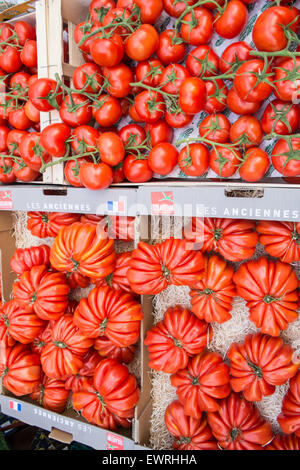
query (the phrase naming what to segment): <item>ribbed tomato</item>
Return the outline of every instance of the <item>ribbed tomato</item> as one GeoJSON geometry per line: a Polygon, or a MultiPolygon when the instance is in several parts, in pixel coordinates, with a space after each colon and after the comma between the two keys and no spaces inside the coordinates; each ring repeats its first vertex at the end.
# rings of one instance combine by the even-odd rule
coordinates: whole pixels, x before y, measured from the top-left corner
{"type": "Polygon", "coordinates": [[[228,450],[262,450],[263,446],[270,442],[273,436],[270,423],[265,422],[254,405],[232,392],[230,396],[220,401],[220,407],[218,411],[208,413],[208,423],[211,428],[213,434],[222,448],[228,450]]]}
{"type": "Polygon", "coordinates": [[[10,265],[12,270],[19,275],[26,271],[30,271],[33,266],[46,265],[47,267],[50,263],[49,259],[50,253],[50,247],[46,245],[35,246],[29,248],[17,249],[14,254],[10,261],[10,265]]]}
{"type": "Polygon", "coordinates": [[[112,359],[116,359],[117,361],[122,363],[129,364],[134,358],[136,349],[136,345],[132,345],[124,347],[119,347],[114,344],[108,337],[103,336],[96,339],[95,338],[94,347],[98,352],[101,357],[107,357],[112,359]]]}
{"type": "Polygon", "coordinates": [[[95,350],[91,348],[85,355],[83,358],[83,366],[76,375],[71,375],[62,378],[65,380],[65,388],[74,392],[79,391],[84,385],[88,379],[88,377],[93,377],[95,369],[101,359],[99,355],[95,350]]]}
{"type": "Polygon", "coordinates": [[[69,390],[66,390],[64,381],[56,379],[52,379],[44,375],[41,381],[33,392],[30,394],[30,398],[44,408],[51,410],[57,413],[62,413],[65,409],[69,398],[70,392],[69,390]]]}
{"type": "Polygon", "coordinates": [[[130,265],[127,275],[132,290],[138,294],[147,294],[154,295],[159,293],[170,285],[192,285],[201,280],[204,275],[204,259],[202,254],[198,251],[189,248],[189,243],[185,240],[170,238],[163,242],[154,245],[150,245],[144,242],[140,242],[137,249],[133,250],[130,265]]]}
{"type": "Polygon", "coordinates": [[[250,313],[249,317],[262,332],[274,336],[279,336],[281,330],[287,329],[289,323],[295,321],[298,316],[297,312],[299,300],[298,288],[299,282],[295,273],[290,265],[279,261],[275,262],[263,257],[254,261],[249,261],[243,264],[234,275],[233,279],[236,285],[237,290],[237,294],[246,300],[250,313]]]}
{"type": "Polygon", "coordinates": [[[278,434],[269,445],[265,447],[265,450],[277,450],[275,451],[282,450],[287,451],[296,450],[300,450],[300,437],[298,437],[294,434],[288,435],[282,434],[278,434]]]}
{"type": "Polygon", "coordinates": [[[120,426],[128,429],[131,425],[131,420],[134,415],[134,409],[132,408],[127,414],[127,418],[121,418],[112,413],[105,407],[104,407],[98,392],[94,386],[90,378],[79,391],[73,393],[72,397],[73,403],[73,407],[76,411],[80,411],[81,415],[89,422],[106,429],[115,430],[120,426]]]}
{"type": "Polygon", "coordinates": [[[222,358],[220,354],[213,352],[204,352],[190,359],[186,368],[180,370],[175,374],[170,377],[171,385],[177,388],[176,392],[180,402],[184,407],[184,413],[195,418],[200,419],[203,411],[217,411],[219,408],[218,400],[226,397],[230,394],[229,373],[229,368],[222,358]]]}
{"type": "Polygon", "coordinates": [[[48,343],[51,341],[52,329],[54,322],[49,321],[43,331],[33,339],[31,346],[31,350],[35,353],[36,353],[40,355],[43,349],[46,345],[48,343]]]}
{"type": "Polygon", "coordinates": [[[276,338],[258,333],[246,336],[243,343],[233,343],[230,347],[227,355],[230,361],[230,370],[231,378],[230,382],[232,389],[236,392],[243,392],[245,398],[249,401],[261,401],[264,396],[272,395],[275,391],[275,386],[284,384],[297,373],[299,363],[295,363],[293,360],[294,349],[289,345],[285,344],[281,338],[276,338]]]}
{"type": "Polygon", "coordinates": [[[89,293],[88,298],[82,298],[74,314],[74,323],[80,330],[82,334],[89,338],[97,338],[100,336],[107,336],[116,346],[125,347],[136,343],[139,337],[140,331],[140,323],[143,316],[140,304],[130,294],[120,291],[116,291],[108,287],[96,287],[89,293]]]}
{"type": "Polygon", "coordinates": [[[191,310],[199,319],[203,319],[207,322],[212,322],[223,323],[231,318],[230,312],[232,308],[232,304],[233,298],[236,294],[235,286],[233,282],[233,277],[234,271],[233,267],[228,265],[222,258],[217,255],[210,256],[212,257],[205,256],[205,274],[204,278],[193,286],[190,292],[191,302],[191,310]]]}
{"type": "Polygon", "coordinates": [[[195,241],[198,244],[201,251],[214,251],[221,254],[224,258],[230,261],[238,262],[251,257],[254,254],[258,240],[258,235],[255,230],[255,221],[234,219],[198,218],[192,218],[192,229],[185,230],[185,235],[187,239],[195,241]]]}
{"type": "Polygon", "coordinates": [[[217,442],[213,436],[211,430],[208,425],[206,417],[203,415],[201,419],[198,419],[185,415],[183,405],[178,401],[173,401],[167,408],[165,414],[165,424],[170,434],[174,436],[173,448],[177,450],[218,450],[217,442]]]}
{"type": "Polygon", "coordinates": [[[207,323],[196,318],[189,310],[177,306],[167,310],[162,321],[153,326],[147,333],[144,344],[148,346],[149,354],[149,366],[158,371],[162,371],[166,373],[175,373],[179,370],[187,367],[189,357],[194,356],[202,352],[208,344],[212,336],[211,329],[207,323]]]}
{"type": "Polygon", "coordinates": [[[70,291],[70,287],[67,282],[65,275],[63,273],[49,272],[46,266],[35,266],[29,271],[24,272],[14,284],[12,289],[14,298],[18,305],[29,312],[33,312],[40,318],[47,321],[59,319],[64,313],[68,305],[68,295],[70,291]]]}
{"type": "Polygon", "coordinates": [[[41,355],[41,361],[43,370],[48,377],[53,378],[59,378],[64,376],[77,374],[83,366],[83,358],[88,350],[93,344],[93,340],[89,339],[82,335],[73,322],[73,317],[70,315],[65,315],[52,326],[51,340],[43,349],[41,355]]]}
{"type": "Polygon", "coordinates": [[[66,275],[67,281],[71,289],[73,290],[79,287],[80,288],[85,288],[89,286],[91,281],[88,277],[81,274],[77,271],[73,272],[70,272],[66,273],[66,275]]]}
{"type": "Polygon", "coordinates": [[[28,344],[32,342],[37,335],[41,334],[45,327],[45,322],[41,319],[33,312],[29,312],[25,309],[19,306],[15,300],[11,300],[5,304],[0,309],[0,331],[6,328],[6,333],[4,336],[4,341],[7,345],[11,346],[17,341],[23,344],[28,344]],[[11,337],[15,341],[11,342],[11,337]]]}
{"type": "Polygon", "coordinates": [[[2,382],[5,388],[17,396],[22,396],[33,392],[40,380],[41,374],[41,368],[40,359],[38,355],[31,352],[31,351],[27,345],[17,344],[12,347],[0,347],[0,375],[2,378],[2,382]]]}
{"type": "Polygon", "coordinates": [[[135,237],[135,217],[119,216],[103,216],[92,214],[86,214],[81,216],[80,222],[85,223],[96,224],[94,225],[100,224],[103,229],[108,233],[109,237],[115,239],[119,239],[125,241],[133,241],[135,237]]]}
{"type": "Polygon", "coordinates": [[[257,226],[257,231],[259,234],[259,241],[264,247],[267,253],[274,257],[280,258],[280,260],[287,263],[291,263],[295,261],[300,261],[300,222],[260,221],[257,226]]]}
{"type": "Polygon", "coordinates": [[[281,412],[277,418],[277,420],[280,426],[282,431],[287,434],[295,433],[300,439],[300,372],[298,372],[296,376],[291,379],[289,383],[289,389],[283,399],[282,404],[281,412]]]}
{"type": "Polygon", "coordinates": [[[30,232],[35,236],[40,238],[55,237],[58,233],[61,227],[73,224],[73,223],[78,221],[80,218],[80,214],[74,214],[58,212],[49,213],[47,212],[28,212],[28,216],[27,227],[30,232]]]}
{"type": "Polygon", "coordinates": [[[52,266],[59,271],[70,272],[74,272],[78,271],[82,275],[99,279],[105,277],[114,271],[116,255],[114,249],[114,241],[106,236],[101,230],[97,230],[97,226],[89,224],[74,223],[73,225],[64,227],[60,230],[51,248],[50,257],[50,261],[52,266]]]}
{"type": "Polygon", "coordinates": [[[104,279],[102,279],[95,284],[98,286],[104,286],[108,285],[116,290],[120,290],[126,292],[132,293],[132,292],[127,276],[128,269],[130,268],[131,252],[125,252],[123,253],[118,253],[116,259],[116,263],[114,271],[108,276],[104,279]]]}

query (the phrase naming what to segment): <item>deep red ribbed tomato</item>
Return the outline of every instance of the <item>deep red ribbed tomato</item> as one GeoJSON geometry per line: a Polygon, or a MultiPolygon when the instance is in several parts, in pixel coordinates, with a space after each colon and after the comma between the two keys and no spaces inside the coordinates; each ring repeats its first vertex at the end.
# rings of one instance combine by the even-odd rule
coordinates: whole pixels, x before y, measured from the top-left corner
{"type": "Polygon", "coordinates": [[[234,275],[233,279],[236,285],[238,295],[245,299],[250,313],[249,317],[262,332],[274,336],[279,336],[281,330],[287,329],[290,322],[294,321],[299,317],[297,312],[299,301],[299,297],[298,290],[299,282],[295,273],[290,265],[279,261],[275,262],[263,257],[255,261],[249,261],[241,266],[234,275]]]}
{"type": "Polygon", "coordinates": [[[276,451],[280,450],[287,451],[296,450],[300,450],[300,437],[296,437],[298,436],[294,434],[288,435],[282,434],[278,434],[269,445],[265,447],[265,450],[276,450],[276,451]]]}
{"type": "Polygon", "coordinates": [[[4,304],[0,309],[0,337],[2,337],[1,345],[3,340],[6,345],[12,346],[16,341],[25,344],[31,343],[35,337],[42,333],[45,327],[45,322],[32,312],[28,312],[25,308],[20,307],[14,299],[4,304]],[[12,338],[15,341],[11,341],[12,338]]]}
{"type": "Polygon", "coordinates": [[[166,373],[175,373],[180,369],[187,367],[189,357],[194,356],[202,352],[209,343],[212,336],[212,331],[207,323],[196,318],[189,310],[177,306],[169,309],[165,312],[163,320],[158,323],[149,330],[148,330],[144,344],[148,346],[149,354],[149,366],[158,371],[162,371],[166,373]]]}
{"type": "Polygon", "coordinates": [[[133,250],[129,268],[127,275],[131,288],[135,292],[139,294],[147,294],[154,295],[159,293],[170,285],[192,285],[201,280],[204,275],[204,259],[202,254],[198,251],[189,248],[189,243],[185,240],[170,238],[162,242],[154,245],[150,245],[144,242],[140,242],[137,249],[133,250]]]}
{"type": "Polygon", "coordinates": [[[211,428],[213,434],[222,448],[228,450],[262,450],[262,446],[264,446],[271,441],[273,435],[270,423],[264,421],[257,409],[253,404],[248,402],[237,394],[231,392],[230,396],[220,401],[220,407],[218,411],[208,413],[208,423],[211,428]]]}
{"type": "Polygon", "coordinates": [[[65,387],[65,382],[61,380],[48,378],[45,374],[34,391],[30,394],[30,398],[34,401],[38,402],[39,405],[46,409],[48,409],[57,413],[62,413],[65,409],[69,398],[70,392],[65,387]]]}
{"type": "Polygon", "coordinates": [[[72,390],[72,392],[76,392],[80,390],[87,382],[89,377],[93,377],[95,370],[96,366],[97,366],[101,359],[97,351],[96,352],[92,347],[85,355],[83,358],[83,366],[76,375],[70,375],[62,378],[65,380],[65,388],[68,390],[72,390]]]}
{"type": "Polygon", "coordinates": [[[205,256],[205,275],[203,279],[195,284],[190,291],[191,303],[191,310],[199,319],[203,319],[207,322],[212,322],[223,323],[231,318],[232,301],[236,294],[235,286],[233,282],[233,277],[234,271],[233,267],[227,264],[222,258],[217,255],[210,256],[212,257],[205,256]]]}
{"type": "Polygon", "coordinates": [[[33,339],[31,346],[31,351],[40,355],[45,345],[51,341],[52,329],[53,323],[54,325],[54,321],[49,321],[46,325],[43,331],[33,339]]]}
{"type": "Polygon", "coordinates": [[[183,407],[179,401],[173,401],[167,408],[165,414],[165,424],[170,434],[174,436],[173,448],[177,450],[218,450],[217,442],[213,436],[211,430],[208,425],[206,417],[203,415],[201,419],[196,419],[185,414],[183,407]]]}
{"type": "Polygon", "coordinates": [[[116,359],[117,361],[122,363],[129,364],[134,358],[136,349],[136,345],[132,345],[124,347],[119,347],[114,344],[108,337],[102,336],[103,337],[96,338],[94,343],[94,347],[98,352],[101,357],[107,357],[112,359],[116,359]]]}
{"type": "Polygon", "coordinates": [[[75,214],[55,212],[51,213],[43,212],[28,212],[28,216],[27,227],[34,236],[41,238],[52,237],[56,237],[61,227],[72,224],[80,219],[80,214],[75,214]]]}
{"type": "Polygon", "coordinates": [[[96,338],[102,336],[106,336],[116,345],[120,347],[125,347],[136,343],[139,337],[140,331],[140,322],[143,317],[141,306],[130,294],[120,291],[116,291],[107,286],[105,287],[96,287],[89,293],[88,298],[82,298],[74,314],[74,323],[87,338],[96,338]]]}
{"type": "Polygon", "coordinates": [[[102,286],[109,286],[116,290],[120,290],[125,292],[132,293],[132,292],[127,276],[128,269],[130,268],[131,252],[125,252],[117,254],[116,265],[113,273],[106,277],[106,278],[99,281],[95,280],[97,287],[102,286]]]}
{"type": "Polygon", "coordinates": [[[298,372],[296,376],[291,379],[289,383],[289,389],[283,399],[282,404],[281,412],[277,419],[282,431],[287,434],[295,433],[300,439],[300,372],[298,372]]]}
{"type": "Polygon", "coordinates": [[[47,321],[59,319],[64,314],[68,304],[68,295],[70,291],[70,287],[67,282],[65,275],[63,273],[49,272],[46,266],[42,265],[40,266],[35,266],[29,271],[24,272],[13,285],[13,296],[19,306],[24,308],[29,312],[34,312],[40,318],[47,321]]]}
{"type": "Polygon", "coordinates": [[[279,259],[284,262],[289,263],[300,261],[300,222],[260,221],[259,222],[256,229],[259,234],[259,242],[263,245],[266,252],[270,255],[279,259]]]}
{"type": "Polygon", "coordinates": [[[229,367],[223,360],[220,354],[213,352],[204,352],[190,359],[186,368],[180,370],[175,374],[170,377],[171,385],[177,388],[176,392],[178,397],[184,408],[184,413],[195,418],[200,419],[203,411],[217,411],[219,408],[218,400],[226,397],[230,394],[229,371],[229,367]]]}
{"type": "Polygon", "coordinates": [[[281,338],[275,338],[259,333],[252,335],[247,335],[242,343],[232,343],[227,354],[230,361],[230,370],[231,378],[230,382],[232,389],[236,392],[243,392],[245,398],[249,401],[261,401],[264,396],[272,395],[275,391],[275,386],[282,385],[295,375],[298,369],[299,363],[293,362],[294,349],[289,345],[285,344],[281,338]]]}
{"type": "Polygon", "coordinates": [[[10,261],[10,266],[13,271],[19,275],[26,271],[30,271],[33,266],[37,266],[42,265],[49,266],[50,262],[49,258],[50,254],[50,247],[47,245],[42,245],[38,246],[33,246],[29,248],[17,249],[14,254],[10,261]]]}

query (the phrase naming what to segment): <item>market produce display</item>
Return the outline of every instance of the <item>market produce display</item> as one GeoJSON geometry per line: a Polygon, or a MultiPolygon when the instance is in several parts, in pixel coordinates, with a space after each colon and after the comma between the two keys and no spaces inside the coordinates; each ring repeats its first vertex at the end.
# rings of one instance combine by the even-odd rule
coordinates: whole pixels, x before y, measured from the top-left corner
{"type": "Polygon", "coordinates": [[[217,1],[201,0],[91,0],[86,20],[76,25],[73,38],[85,62],[76,67],[70,81],[56,75],[55,79],[36,77],[36,44],[34,28],[26,22],[2,23],[0,33],[0,73],[5,99],[1,106],[0,150],[3,154],[0,163],[0,181],[7,184],[16,180],[30,182],[53,165],[63,164],[66,181],[71,185],[97,190],[126,180],[138,184],[159,177],[199,177],[239,178],[248,182],[260,181],[268,172],[287,177],[300,175],[298,156],[300,143],[300,110],[299,106],[300,82],[298,75],[300,57],[299,40],[300,17],[297,5],[243,0],[217,1]],[[40,113],[57,109],[61,121],[39,128],[40,113]]]}

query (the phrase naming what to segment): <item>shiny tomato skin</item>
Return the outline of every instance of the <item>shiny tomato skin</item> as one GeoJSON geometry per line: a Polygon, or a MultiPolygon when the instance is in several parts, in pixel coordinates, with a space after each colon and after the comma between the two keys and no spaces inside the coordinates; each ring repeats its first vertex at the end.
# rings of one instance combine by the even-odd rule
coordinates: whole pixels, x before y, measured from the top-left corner
{"type": "Polygon", "coordinates": [[[9,128],[6,126],[0,126],[0,152],[3,153],[7,150],[7,139],[8,135],[10,132],[10,128],[9,128]]]}
{"type": "Polygon", "coordinates": [[[157,123],[150,124],[146,124],[145,129],[146,133],[149,133],[150,138],[152,147],[153,147],[158,144],[163,142],[167,142],[171,143],[172,142],[174,133],[172,127],[171,127],[163,120],[159,121],[155,122],[157,123]]]}
{"type": "Polygon", "coordinates": [[[127,155],[124,161],[124,174],[127,180],[134,183],[142,183],[151,180],[153,173],[149,166],[147,157],[141,158],[134,155],[127,155]]]}
{"type": "Polygon", "coordinates": [[[92,41],[90,47],[90,51],[93,61],[100,66],[104,66],[111,67],[117,65],[122,61],[124,54],[124,47],[122,39],[119,35],[115,34],[110,38],[97,37],[92,41]]]}
{"type": "Polygon", "coordinates": [[[37,67],[37,42],[34,40],[27,40],[20,54],[20,58],[23,64],[28,67],[31,68],[37,67]]]}
{"type": "Polygon", "coordinates": [[[97,144],[100,156],[101,161],[111,166],[115,166],[119,164],[123,160],[125,156],[125,151],[122,139],[115,133],[111,132],[103,132],[98,139],[97,144]]]}
{"type": "Polygon", "coordinates": [[[137,81],[154,87],[158,85],[160,81],[160,77],[164,69],[164,67],[161,61],[155,58],[151,58],[147,60],[139,62],[136,67],[136,75],[137,81]],[[154,69],[153,75],[149,73],[154,69]]]}
{"type": "Polygon", "coordinates": [[[126,39],[125,44],[125,51],[128,57],[139,62],[145,60],[149,59],[156,51],[158,47],[159,43],[159,36],[157,32],[153,26],[149,24],[143,24],[133,33],[126,39]]]}
{"type": "Polygon", "coordinates": [[[14,47],[10,46],[6,46],[4,50],[0,55],[0,65],[1,69],[8,73],[15,73],[19,71],[22,67],[23,64],[22,64],[20,56],[20,52],[14,47]]]}
{"type": "Polygon", "coordinates": [[[15,181],[16,180],[16,176],[13,169],[13,161],[11,158],[7,158],[3,157],[4,158],[0,158],[0,182],[4,183],[5,184],[9,184],[15,181]]]}
{"type": "Polygon", "coordinates": [[[290,148],[287,141],[283,139],[279,139],[275,145],[272,151],[271,156],[272,162],[275,169],[285,176],[300,176],[300,162],[299,158],[300,144],[300,138],[296,138],[291,140],[291,146],[294,153],[295,158],[290,158],[290,156],[287,156],[286,153],[290,153],[290,148]]]}
{"type": "Polygon", "coordinates": [[[153,147],[149,154],[148,161],[149,166],[152,171],[160,175],[167,175],[172,172],[176,165],[178,161],[178,151],[174,146],[166,142],[162,142],[164,143],[160,143],[153,147]]]}
{"type": "Polygon", "coordinates": [[[89,16],[92,22],[100,20],[99,19],[99,13],[101,8],[106,9],[109,11],[110,9],[115,8],[115,1],[113,0],[92,0],[92,1],[89,6],[89,16]]]}
{"type": "Polygon", "coordinates": [[[177,94],[180,88],[180,87],[184,80],[190,77],[188,70],[183,65],[177,64],[170,64],[165,68],[160,76],[159,84],[162,86],[162,90],[170,94],[177,94]]]}
{"type": "Polygon", "coordinates": [[[90,54],[90,48],[91,44],[95,39],[98,36],[92,36],[84,41],[80,46],[79,44],[83,38],[84,35],[88,35],[93,32],[100,29],[99,28],[103,25],[98,21],[96,20],[92,22],[82,22],[76,25],[74,31],[74,39],[80,50],[85,54],[90,54]]]}
{"type": "Polygon", "coordinates": [[[81,125],[88,125],[92,117],[92,111],[90,103],[88,99],[82,95],[76,93],[72,93],[72,98],[75,106],[79,105],[78,109],[73,111],[70,99],[68,95],[64,98],[60,107],[59,112],[60,117],[64,123],[71,127],[77,127],[81,125]]]}
{"type": "Polygon", "coordinates": [[[79,173],[79,177],[84,187],[93,190],[105,189],[111,185],[113,180],[113,173],[111,167],[105,163],[100,163],[96,164],[92,162],[86,162],[88,163],[83,163],[80,167],[79,173]]]}
{"type": "Polygon", "coordinates": [[[260,102],[265,100],[271,94],[273,90],[272,85],[273,80],[270,67],[266,68],[264,60],[258,59],[254,59],[245,62],[237,69],[234,81],[234,86],[236,91],[241,98],[248,101],[253,102],[260,102]],[[257,74],[261,73],[265,73],[269,76],[263,81],[258,82],[257,74]]]}
{"type": "Polygon", "coordinates": [[[281,101],[279,99],[275,99],[267,105],[264,111],[263,115],[261,119],[261,123],[263,131],[267,134],[274,132],[282,135],[293,134],[299,126],[300,114],[300,110],[299,105],[281,101]],[[279,118],[282,111],[285,115],[286,119],[284,121],[279,118]],[[286,124],[287,121],[289,125],[286,124]]]}
{"type": "Polygon", "coordinates": [[[113,126],[117,122],[118,122],[122,115],[122,109],[119,100],[109,95],[101,95],[93,104],[93,116],[97,122],[101,127],[109,127],[113,126]]]}
{"type": "Polygon", "coordinates": [[[84,126],[79,126],[73,129],[72,133],[72,137],[71,146],[74,152],[77,154],[89,152],[95,152],[96,147],[97,145],[97,141],[99,137],[99,131],[93,127],[86,125],[82,125],[84,126]]]}
{"type": "Polygon", "coordinates": [[[19,181],[26,182],[30,182],[36,180],[40,173],[30,168],[23,162],[16,161],[13,165],[13,170],[16,177],[19,181]]]}
{"type": "Polygon", "coordinates": [[[300,63],[300,57],[295,57],[295,61],[292,57],[281,62],[279,66],[275,68],[275,76],[274,78],[276,87],[274,91],[275,96],[282,101],[286,101],[295,102],[295,100],[299,99],[300,93],[300,79],[299,75],[300,63]],[[289,80],[287,77],[289,73],[296,74],[294,79],[289,80]]]}
{"type": "Polygon", "coordinates": [[[192,11],[194,12],[195,24],[197,25],[191,28],[191,24],[187,22],[191,22],[193,18],[191,13],[187,13],[184,17],[182,23],[180,31],[181,37],[188,43],[192,45],[198,46],[202,44],[206,44],[210,41],[213,31],[213,26],[214,18],[212,13],[208,9],[201,7],[197,7],[192,11]]]}
{"type": "Polygon", "coordinates": [[[179,153],[178,162],[179,167],[186,175],[194,177],[199,177],[203,175],[208,169],[209,165],[209,153],[208,149],[204,144],[200,143],[191,143],[188,147],[184,147],[179,153]]]}
{"type": "Polygon", "coordinates": [[[27,116],[25,112],[25,107],[23,106],[18,109],[17,108],[11,111],[10,111],[8,120],[11,127],[12,127],[19,130],[25,130],[31,127],[32,126],[32,122],[27,116]]]}
{"type": "Polygon", "coordinates": [[[210,81],[212,80],[205,81],[205,85],[207,96],[206,102],[204,108],[205,111],[210,114],[217,113],[224,111],[226,107],[226,100],[228,92],[227,86],[225,85],[224,81],[220,79],[216,79],[215,81],[210,81]]]}
{"type": "Polygon", "coordinates": [[[234,88],[233,86],[229,91],[227,97],[227,105],[230,110],[235,113],[241,115],[255,114],[260,108],[262,103],[260,102],[252,102],[245,100],[242,99],[238,94],[234,88]]]}
{"type": "Polygon", "coordinates": [[[171,16],[177,18],[181,16],[184,12],[186,8],[186,5],[190,6],[196,3],[196,0],[188,0],[185,2],[181,1],[177,2],[174,0],[163,0],[163,6],[165,11],[171,16]]]}
{"type": "Polygon", "coordinates": [[[15,23],[14,27],[14,31],[17,36],[18,43],[23,46],[24,46],[27,40],[35,40],[36,38],[36,34],[35,27],[30,24],[30,23],[26,21],[20,20],[15,23]]]}
{"type": "Polygon", "coordinates": [[[76,68],[73,73],[73,77],[72,78],[74,87],[78,90],[84,89],[85,92],[93,94],[99,92],[103,83],[103,78],[101,72],[101,68],[97,64],[93,63],[84,63],[76,68]],[[87,80],[93,76],[93,83],[87,86],[87,80]]]}
{"type": "Polygon", "coordinates": [[[12,131],[11,129],[7,136],[7,147],[10,153],[12,153],[16,156],[20,156],[19,147],[22,137],[28,134],[28,133],[29,132],[20,130],[14,129],[12,131]]]}
{"type": "Polygon", "coordinates": [[[156,22],[159,18],[163,10],[163,1],[161,0],[136,0],[132,3],[136,3],[136,4],[140,9],[141,19],[142,23],[153,24],[157,23],[156,22]]]}
{"type": "MultiPolygon", "coordinates": [[[[146,133],[144,129],[144,128],[137,124],[132,123],[127,125],[123,127],[119,130],[118,134],[122,141],[125,147],[133,147],[141,145],[145,140],[146,138],[146,133]]],[[[130,148],[129,150],[132,154],[134,152],[134,148],[130,148]]]]}
{"type": "Polygon", "coordinates": [[[57,106],[59,106],[62,101],[62,93],[61,95],[62,90],[58,87],[56,81],[48,78],[40,78],[33,81],[29,86],[28,94],[29,98],[37,109],[40,111],[47,112],[53,110],[57,106]],[[42,99],[49,95],[49,93],[54,93],[56,89],[58,91],[57,95],[53,98],[55,106],[54,107],[48,100],[42,99]]]}
{"type": "Polygon", "coordinates": [[[248,12],[247,8],[243,2],[239,0],[230,0],[227,4],[225,10],[222,14],[217,16],[216,22],[214,24],[216,32],[222,37],[227,39],[231,39],[235,37],[242,32],[245,27],[247,23],[248,17],[248,12]]]}
{"type": "Polygon", "coordinates": [[[238,143],[239,139],[242,138],[241,144],[238,145],[243,148],[249,148],[253,146],[258,146],[261,142],[263,137],[263,133],[260,122],[255,116],[241,116],[231,125],[230,132],[230,139],[232,143],[238,143]]]}
{"type": "Polygon", "coordinates": [[[219,57],[212,48],[208,45],[200,45],[192,50],[188,55],[186,61],[186,67],[189,72],[192,76],[201,77],[205,76],[206,77],[215,75],[218,73],[219,65],[219,57]]]}
{"type": "Polygon", "coordinates": [[[165,108],[165,104],[162,95],[158,92],[151,91],[145,90],[138,94],[135,99],[135,108],[138,115],[142,118],[144,122],[148,123],[152,123],[156,122],[162,118],[164,113],[165,108]],[[155,107],[151,108],[149,105],[149,101],[155,103],[155,107]]]}
{"type": "Polygon", "coordinates": [[[210,161],[209,163],[210,167],[218,176],[226,178],[232,176],[236,173],[239,164],[241,160],[241,153],[235,149],[234,151],[229,148],[224,147],[220,146],[217,146],[216,149],[211,150],[210,155],[210,161]]]}
{"type": "Polygon", "coordinates": [[[180,62],[184,59],[186,52],[186,47],[184,42],[179,38],[173,43],[172,41],[175,35],[175,31],[171,29],[162,32],[159,37],[159,43],[156,52],[157,57],[165,64],[176,63],[180,62]]]}
{"type": "Polygon", "coordinates": [[[64,173],[65,177],[69,184],[76,187],[83,187],[83,185],[80,179],[79,174],[80,168],[83,164],[92,161],[87,157],[81,157],[79,158],[75,158],[77,159],[67,161],[64,168],[64,173]]]}
{"type": "Polygon", "coordinates": [[[269,157],[267,153],[258,147],[253,146],[247,150],[244,156],[243,162],[239,169],[240,177],[244,180],[248,182],[253,182],[260,181],[264,176],[268,170],[270,165],[269,157]]]}
{"type": "Polygon", "coordinates": [[[63,157],[67,151],[66,142],[69,138],[71,134],[71,130],[70,127],[63,123],[55,123],[57,124],[52,124],[44,128],[44,129],[41,133],[40,144],[46,151],[48,153],[54,157],[63,157]]]}
{"type": "Polygon", "coordinates": [[[165,116],[165,120],[168,125],[173,128],[182,128],[188,125],[192,122],[194,116],[193,115],[182,112],[178,113],[173,113],[167,110],[166,109],[165,116]]]}
{"type": "Polygon", "coordinates": [[[219,68],[221,73],[223,74],[227,72],[233,67],[235,67],[233,71],[237,68],[236,64],[240,61],[245,61],[249,60],[254,57],[249,54],[253,49],[249,44],[243,41],[239,41],[231,44],[225,49],[221,56],[219,63],[219,68]]]}
{"type": "Polygon", "coordinates": [[[28,100],[25,105],[24,108],[25,113],[29,120],[35,123],[39,123],[40,121],[40,112],[34,105],[31,100],[28,100]]]}
{"type": "Polygon", "coordinates": [[[199,127],[199,134],[200,136],[217,143],[225,143],[229,141],[229,133],[231,125],[229,120],[225,115],[216,113],[217,114],[212,114],[203,119],[199,127]]]}
{"type": "Polygon", "coordinates": [[[29,168],[31,168],[36,171],[39,171],[42,165],[41,156],[44,162],[47,163],[51,160],[51,156],[41,147],[40,142],[40,133],[34,132],[30,132],[32,133],[27,133],[22,137],[20,141],[19,148],[20,155],[29,168]]]}
{"type": "Polygon", "coordinates": [[[106,90],[110,95],[116,98],[123,98],[130,94],[131,94],[131,84],[134,80],[133,73],[130,67],[123,63],[121,63],[113,67],[102,67],[102,73],[104,78],[108,80],[109,84],[106,90]]]}
{"type": "Polygon", "coordinates": [[[179,105],[182,111],[189,114],[196,114],[203,110],[205,106],[207,95],[206,87],[204,82],[199,78],[195,77],[191,77],[184,80],[181,85],[179,91],[179,105]]]}

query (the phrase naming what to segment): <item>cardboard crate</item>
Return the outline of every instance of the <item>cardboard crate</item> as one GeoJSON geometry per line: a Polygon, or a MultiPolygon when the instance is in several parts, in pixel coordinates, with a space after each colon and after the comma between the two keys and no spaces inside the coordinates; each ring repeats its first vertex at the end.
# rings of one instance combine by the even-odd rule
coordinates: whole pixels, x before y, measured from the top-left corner
{"type": "MultiPolygon", "coordinates": [[[[141,299],[142,308],[144,313],[144,319],[141,323],[140,342],[141,359],[140,366],[140,398],[135,410],[135,414],[131,430],[119,428],[117,432],[112,432],[90,424],[72,409],[68,409],[62,414],[46,410],[30,400],[29,396],[17,397],[3,387],[0,396],[1,411],[5,414],[31,425],[50,431],[52,437],[63,442],[69,443],[74,440],[100,450],[105,449],[115,450],[126,449],[135,449],[137,443],[141,449],[148,444],[149,436],[149,422],[152,409],[152,405],[150,396],[151,388],[147,351],[144,345],[144,340],[147,330],[151,328],[153,320],[152,313],[152,298],[144,295],[141,299]]],[[[10,300],[12,285],[16,276],[11,270],[9,262],[16,248],[15,241],[12,234],[13,220],[13,211],[0,211],[0,252],[2,293],[4,302],[10,300]]]]}

